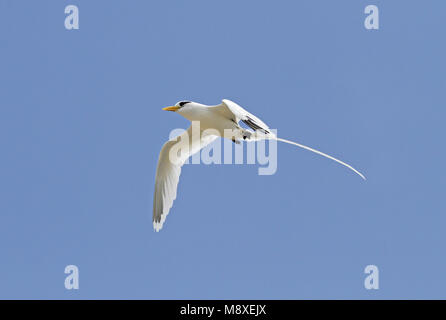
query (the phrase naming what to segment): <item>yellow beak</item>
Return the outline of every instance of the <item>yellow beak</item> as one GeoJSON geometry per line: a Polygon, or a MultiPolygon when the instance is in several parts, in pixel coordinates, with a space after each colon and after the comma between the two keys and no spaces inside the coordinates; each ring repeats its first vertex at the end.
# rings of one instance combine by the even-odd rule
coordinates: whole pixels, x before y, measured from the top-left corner
{"type": "Polygon", "coordinates": [[[181,108],[177,106],[168,106],[170,107],[166,107],[161,110],[170,111],[176,111],[181,108]]]}

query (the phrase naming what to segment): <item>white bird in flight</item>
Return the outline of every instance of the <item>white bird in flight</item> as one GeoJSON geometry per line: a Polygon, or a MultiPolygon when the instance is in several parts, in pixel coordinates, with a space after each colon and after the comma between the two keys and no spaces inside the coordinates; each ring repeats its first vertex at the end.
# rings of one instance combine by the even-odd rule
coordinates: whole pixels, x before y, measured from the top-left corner
{"type": "Polygon", "coordinates": [[[205,135],[201,134],[197,136],[192,134],[192,126],[187,129],[182,135],[166,142],[162,148],[159,157],[156,174],[153,207],[153,228],[158,232],[162,227],[176,197],[178,184],[182,166],[188,158],[212,142],[220,136],[224,138],[223,133],[227,130],[233,130],[232,141],[239,144],[241,140],[252,141],[263,139],[273,139],[300,147],[318,154],[333,160],[351,169],[365,180],[364,175],[349,165],[331,156],[309,147],[298,143],[279,138],[275,135],[265,123],[232,101],[224,99],[221,104],[214,106],[210,106],[188,101],[180,101],[174,106],[163,108],[163,110],[176,112],[191,121],[200,121],[200,130],[214,129],[214,133],[221,133],[219,136],[212,134],[205,135]],[[170,152],[173,146],[179,141],[185,141],[189,141],[189,148],[186,148],[187,152],[183,152],[173,160],[170,157],[170,152]],[[254,131],[242,128],[239,124],[240,120],[254,131]]]}

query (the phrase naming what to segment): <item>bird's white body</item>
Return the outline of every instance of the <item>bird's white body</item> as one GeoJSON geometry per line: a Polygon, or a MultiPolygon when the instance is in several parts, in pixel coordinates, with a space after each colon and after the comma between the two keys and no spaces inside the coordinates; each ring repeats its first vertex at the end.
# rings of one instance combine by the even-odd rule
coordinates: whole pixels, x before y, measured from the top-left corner
{"type": "Polygon", "coordinates": [[[189,145],[186,152],[182,152],[179,156],[172,157],[171,152],[178,142],[176,138],[165,143],[160,153],[157,168],[155,183],[153,210],[153,226],[156,231],[160,230],[172,206],[177,194],[177,187],[182,166],[188,157],[199,151],[204,147],[219,137],[228,138],[237,143],[243,140],[252,141],[263,139],[273,139],[298,146],[331,159],[351,169],[365,179],[363,175],[351,166],[337,159],[309,147],[290,141],[276,137],[265,123],[232,101],[224,99],[220,105],[212,106],[208,106],[194,102],[182,101],[171,107],[164,108],[164,110],[175,111],[193,123],[196,121],[200,123],[200,129],[203,134],[196,136],[192,134],[191,127],[179,137],[178,141],[188,141],[189,145]],[[244,123],[254,131],[242,128],[239,124],[240,120],[244,123]],[[208,134],[204,134],[206,131],[212,129],[212,133],[208,134]],[[228,132],[232,133],[227,136],[228,132]]]}
{"type": "MultiPolygon", "coordinates": [[[[228,138],[225,134],[225,130],[228,132],[234,132],[236,140],[242,139],[244,140],[249,139],[251,141],[259,138],[252,134],[255,132],[248,131],[239,125],[239,121],[246,121],[248,118],[255,122],[260,128],[268,130],[268,134],[272,137],[274,136],[269,130],[268,126],[259,119],[245,110],[235,103],[229,100],[224,99],[222,104],[214,106],[209,106],[193,102],[189,102],[176,112],[192,122],[196,121],[200,123],[200,130],[204,131],[210,129],[218,131],[218,136],[224,138],[228,138]],[[243,138],[243,134],[246,134],[244,139],[243,138]]],[[[266,138],[264,134],[262,138],[266,138]]]]}

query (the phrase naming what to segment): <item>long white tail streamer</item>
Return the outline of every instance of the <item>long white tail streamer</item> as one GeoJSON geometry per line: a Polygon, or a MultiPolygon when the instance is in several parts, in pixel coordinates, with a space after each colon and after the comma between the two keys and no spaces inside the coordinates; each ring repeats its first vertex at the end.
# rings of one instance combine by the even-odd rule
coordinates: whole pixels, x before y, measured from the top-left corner
{"type": "Polygon", "coordinates": [[[362,179],[366,180],[365,176],[357,170],[348,164],[340,160],[333,157],[322,152],[309,147],[295,142],[280,138],[275,137],[276,140],[279,141],[297,146],[304,149],[311,151],[318,154],[335,161],[357,173],[362,179]]]}

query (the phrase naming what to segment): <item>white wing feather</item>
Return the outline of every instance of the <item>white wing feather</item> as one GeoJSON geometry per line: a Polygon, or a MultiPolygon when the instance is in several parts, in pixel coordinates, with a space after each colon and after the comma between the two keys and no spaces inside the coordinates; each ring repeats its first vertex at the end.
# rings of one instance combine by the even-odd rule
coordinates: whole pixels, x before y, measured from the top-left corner
{"type": "Polygon", "coordinates": [[[157,232],[161,229],[170,209],[172,206],[177,194],[177,188],[181,172],[181,168],[188,158],[216,139],[218,136],[211,135],[196,137],[192,137],[191,126],[189,129],[179,136],[166,142],[162,148],[159,157],[156,173],[153,208],[153,227],[157,232]],[[177,158],[176,156],[172,157],[173,161],[171,161],[170,154],[173,146],[183,141],[188,141],[188,148],[181,148],[182,152],[177,158]]]}

